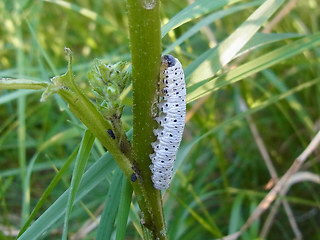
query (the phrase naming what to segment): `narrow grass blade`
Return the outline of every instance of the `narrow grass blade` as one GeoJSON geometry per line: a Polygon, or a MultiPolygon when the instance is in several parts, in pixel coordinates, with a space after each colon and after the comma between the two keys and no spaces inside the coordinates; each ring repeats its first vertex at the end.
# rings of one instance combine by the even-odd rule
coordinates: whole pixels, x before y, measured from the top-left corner
{"type": "Polygon", "coordinates": [[[244,221],[243,222],[242,215],[242,208],[244,195],[242,194],[240,194],[235,197],[232,207],[230,219],[228,230],[228,233],[229,235],[238,231],[241,227],[244,221]]]}
{"type": "Polygon", "coordinates": [[[18,123],[19,121],[18,130],[18,142],[19,160],[20,174],[22,186],[22,204],[21,221],[22,219],[21,226],[23,223],[28,217],[30,205],[30,191],[29,187],[27,183],[27,179],[26,158],[26,132],[25,117],[26,97],[22,96],[18,98],[18,123]]]}
{"type": "MultiPolygon", "coordinates": [[[[314,127],[313,123],[306,110],[295,96],[290,96],[286,99],[291,108],[295,111],[297,115],[300,119],[303,124],[312,132],[314,131],[314,127]]],[[[275,73],[268,69],[262,72],[262,73],[267,79],[269,81],[276,86],[277,89],[282,93],[283,93],[289,90],[285,83],[274,74],[275,73]]]]}
{"type": "Polygon", "coordinates": [[[78,153],[73,173],[72,178],[69,194],[66,210],[64,226],[63,232],[62,239],[67,239],[68,227],[68,222],[76,195],[78,191],[78,187],[79,187],[88,158],[95,138],[93,134],[88,130],[86,130],[78,153]]]}
{"type": "Polygon", "coordinates": [[[106,197],[105,204],[101,217],[97,233],[96,240],[107,240],[111,239],[111,236],[119,206],[121,193],[122,192],[118,190],[122,188],[122,180],[124,177],[122,172],[120,169],[116,169],[116,170],[112,178],[109,190],[106,197]]]}
{"type": "Polygon", "coordinates": [[[74,3],[71,3],[67,1],[59,0],[43,0],[41,1],[52,3],[58,5],[62,7],[73,11],[93,21],[98,22],[104,24],[107,28],[117,32],[119,32],[114,23],[113,24],[106,19],[102,17],[95,12],[87,8],[80,7],[80,6],[74,3]]]}
{"type": "Polygon", "coordinates": [[[73,160],[76,156],[78,152],[79,147],[73,151],[73,152],[60,170],[57,174],[53,179],[45,191],[42,195],[37,204],[30,215],[28,219],[20,231],[18,237],[28,228],[30,224],[34,219],[36,215],[56,185],[60,180],[63,175],[66,171],[73,160]]]}
{"type": "Polygon", "coordinates": [[[191,142],[183,146],[181,150],[177,153],[177,162],[175,165],[175,171],[182,164],[187,157],[193,147],[202,140],[207,137],[217,132],[222,129],[235,123],[240,120],[245,118],[245,117],[261,110],[273,104],[294,94],[295,93],[311,87],[319,83],[320,82],[320,78],[316,78],[316,79],[309,81],[289,90],[278,95],[275,95],[264,101],[257,104],[253,104],[250,109],[235,116],[230,118],[227,120],[216,126],[209,131],[195,139],[191,142]]]}
{"type": "MultiPolygon", "coordinates": [[[[234,58],[241,56],[243,54],[258,48],[269,44],[287,39],[299,37],[303,36],[298,34],[292,33],[286,33],[280,34],[272,33],[268,34],[260,33],[256,33],[246,44],[234,58]]],[[[189,65],[184,69],[185,74],[187,79],[187,83],[189,83],[190,77],[193,72],[197,69],[199,65],[206,61],[210,56],[219,46],[214,47],[208,50],[202,54],[189,65]]],[[[210,71],[211,67],[209,63],[208,66],[208,70],[210,71]]],[[[214,74],[213,72],[212,75],[214,74]]]]}
{"type": "Polygon", "coordinates": [[[216,48],[212,52],[208,57],[205,62],[199,65],[192,75],[190,81],[193,84],[197,82],[201,81],[210,77],[216,73],[232,60],[245,45],[254,35],[259,29],[278,8],[283,4],[284,0],[267,0],[252,14],[248,18],[245,22],[244,22],[227,38],[216,48]]]}
{"type": "Polygon", "coordinates": [[[250,7],[259,5],[264,2],[262,1],[264,0],[257,0],[259,1],[255,1],[243,4],[240,4],[230,8],[221,10],[213,13],[203,19],[197,23],[192,27],[185,32],[163,52],[163,54],[167,54],[171,52],[174,48],[182,43],[200,31],[200,29],[206,26],[207,26],[217,20],[237,12],[243,10],[244,10],[250,7]]]}
{"type": "Polygon", "coordinates": [[[221,8],[229,4],[231,4],[241,1],[239,0],[213,0],[215,1],[209,0],[199,0],[185,8],[172,18],[171,19],[167,24],[162,27],[161,33],[161,37],[164,37],[169,31],[174,29],[182,25],[183,24],[201,16],[202,16],[207,13],[216,9],[221,8]]]}
{"type": "Polygon", "coordinates": [[[131,185],[127,179],[123,177],[122,184],[120,206],[121,207],[118,211],[117,221],[116,240],[120,240],[125,239],[125,235],[127,226],[128,218],[130,207],[132,196],[133,190],[131,185]]]}
{"type": "MultiPolygon", "coordinates": [[[[70,188],[69,188],[29,227],[18,239],[21,240],[25,240],[36,239],[40,236],[56,223],[63,215],[65,213],[66,209],[65,205],[68,200],[69,192],[70,188]]],[[[78,202],[82,198],[88,194],[91,190],[105,179],[106,174],[116,168],[116,164],[109,153],[107,153],[99,159],[95,164],[88,169],[84,175],[80,185],[78,193],[75,199],[74,204],[78,202]]]]}
{"type": "Polygon", "coordinates": [[[197,212],[189,207],[185,202],[185,201],[172,193],[171,193],[177,200],[190,214],[201,226],[212,234],[212,236],[217,237],[221,237],[223,236],[220,230],[216,225],[212,225],[205,220],[207,219],[202,218],[197,212]]]}
{"type": "Polygon", "coordinates": [[[218,77],[214,78],[207,79],[192,85],[188,89],[187,102],[191,102],[207,94],[217,90],[227,85],[234,83],[251,75],[265,69],[282,61],[300,53],[306,50],[314,47],[320,44],[320,33],[314,35],[308,36],[286,45],[242,65],[218,77]]]}

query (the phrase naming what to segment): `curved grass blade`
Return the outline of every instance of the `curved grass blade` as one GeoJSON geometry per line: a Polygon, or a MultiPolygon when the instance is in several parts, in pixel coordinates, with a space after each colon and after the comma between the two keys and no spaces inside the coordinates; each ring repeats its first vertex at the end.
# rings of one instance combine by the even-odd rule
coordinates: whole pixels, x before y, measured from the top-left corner
{"type": "Polygon", "coordinates": [[[313,47],[320,44],[320,33],[314,35],[305,37],[275,50],[257,58],[238,67],[218,77],[212,78],[207,79],[190,86],[188,89],[187,102],[191,102],[197,99],[221,88],[227,85],[234,83],[247,77],[255,73],[267,68],[304,51],[313,47]]]}
{"type": "Polygon", "coordinates": [[[213,0],[215,1],[209,0],[199,0],[185,8],[172,18],[171,18],[169,22],[162,27],[161,32],[161,37],[163,38],[169,31],[174,29],[182,25],[183,24],[201,16],[209,12],[227,5],[235,3],[241,1],[239,0],[213,0]]]}
{"type": "Polygon", "coordinates": [[[21,236],[29,226],[44,203],[50,194],[51,192],[59,181],[68,168],[71,163],[76,156],[79,148],[80,147],[76,148],[67,160],[63,166],[57,174],[53,179],[45,191],[42,195],[37,204],[33,210],[29,217],[21,229],[19,233],[18,237],[21,236]]]}
{"type": "MultiPolygon", "coordinates": [[[[68,199],[70,188],[69,188],[29,227],[18,239],[21,240],[25,240],[36,239],[40,236],[56,223],[62,217],[66,210],[65,205],[68,199]]],[[[80,184],[78,193],[75,199],[74,204],[78,202],[92,190],[96,186],[104,180],[107,173],[112,171],[116,166],[116,164],[109,153],[106,153],[94,164],[87,170],[83,176],[82,180],[80,184]]]]}
{"type": "Polygon", "coordinates": [[[264,109],[269,106],[273,104],[294,94],[295,93],[311,87],[319,83],[320,82],[320,78],[316,78],[316,79],[309,81],[298,86],[288,90],[278,95],[275,95],[264,101],[257,104],[253,104],[250,109],[244,112],[240,113],[233,117],[229,118],[220,124],[214,127],[209,131],[195,139],[191,142],[187,144],[183,145],[181,151],[178,151],[177,158],[175,165],[175,170],[178,169],[183,162],[187,157],[193,147],[202,140],[210,135],[215,133],[219,131],[227,126],[231,125],[242,119],[254,113],[264,109]]]}
{"type": "MultiPolygon", "coordinates": [[[[250,51],[266,45],[272,43],[280,41],[287,39],[302,37],[302,35],[294,33],[286,33],[280,34],[274,33],[268,34],[260,33],[256,33],[246,44],[234,58],[238,57],[250,51]]],[[[187,79],[187,83],[189,83],[190,77],[191,74],[196,70],[198,66],[211,57],[209,56],[220,46],[216,46],[216,47],[210,49],[205,52],[196,59],[189,65],[184,69],[185,75],[187,79]]],[[[211,66],[208,61],[207,64],[207,71],[210,71],[212,76],[213,75],[215,74],[211,71],[211,66]]]]}
{"type": "Polygon", "coordinates": [[[93,21],[99,22],[105,25],[114,30],[117,30],[109,21],[103,18],[95,12],[89,9],[81,7],[79,5],[65,1],[61,0],[43,0],[41,1],[52,3],[73,11],[80,14],[85,17],[93,21]]]}
{"type": "Polygon", "coordinates": [[[109,190],[106,197],[105,204],[101,217],[97,233],[96,240],[107,240],[111,239],[112,230],[114,226],[115,219],[117,214],[120,203],[121,191],[118,190],[122,188],[122,182],[123,178],[125,178],[120,169],[116,169],[116,170],[112,178],[109,190]]]}
{"type": "Polygon", "coordinates": [[[121,195],[120,204],[121,208],[118,210],[117,223],[116,236],[116,240],[120,240],[125,239],[125,236],[128,219],[133,190],[131,185],[127,179],[123,177],[122,184],[121,195]]]}
{"type": "Polygon", "coordinates": [[[244,22],[227,38],[217,47],[213,49],[213,50],[206,60],[201,64],[199,65],[192,75],[190,81],[193,84],[208,78],[211,77],[220,70],[233,59],[236,55],[255,34],[259,29],[278,8],[283,4],[284,0],[267,0],[252,14],[248,18],[245,22],[244,22]],[[208,69],[209,65],[211,67],[208,69]]]}
{"type": "Polygon", "coordinates": [[[242,4],[215,12],[206,17],[197,23],[189,29],[183,34],[174,42],[163,52],[163,54],[167,54],[171,52],[174,48],[182,43],[192,36],[199,32],[200,29],[208,25],[217,20],[237,12],[243,10],[244,10],[250,7],[259,5],[265,1],[263,0],[259,0],[251,2],[243,4],[242,4]]]}
{"type": "MultiPolygon", "coordinates": [[[[62,217],[66,210],[65,203],[67,202],[70,189],[69,188],[28,228],[17,240],[25,240],[36,239],[39,237],[57,222],[62,217]]],[[[107,152],[84,173],[82,180],[80,184],[78,193],[74,201],[74,204],[78,202],[85,196],[95,187],[104,180],[106,175],[114,170],[117,166],[111,155],[107,152]]],[[[131,140],[132,138],[132,129],[126,133],[131,140]]]]}
{"type": "Polygon", "coordinates": [[[73,204],[79,187],[88,158],[95,138],[93,134],[88,130],[86,130],[82,141],[80,147],[77,157],[72,177],[69,194],[66,210],[62,239],[67,239],[68,227],[68,222],[72,209],[73,204]]]}

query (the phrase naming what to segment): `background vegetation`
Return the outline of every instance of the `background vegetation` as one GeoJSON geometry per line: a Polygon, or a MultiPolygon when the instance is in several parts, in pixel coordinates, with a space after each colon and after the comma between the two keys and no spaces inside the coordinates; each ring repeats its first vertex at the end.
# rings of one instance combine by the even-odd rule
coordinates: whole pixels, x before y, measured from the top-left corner
{"type": "MultiPolygon", "coordinates": [[[[236,233],[241,230],[240,239],[291,239],[295,238],[316,239],[320,238],[319,185],[320,181],[317,150],[308,157],[297,174],[285,175],[298,157],[307,147],[319,129],[320,92],[319,77],[319,43],[320,2],[315,0],[297,1],[215,1],[197,1],[201,7],[186,8],[192,1],[176,1],[162,0],[161,5],[161,15],[164,53],[169,53],[179,58],[185,68],[188,87],[187,125],[176,165],[177,170],[170,189],[165,192],[163,199],[169,239],[211,239],[236,233]],[[280,194],[263,215],[258,215],[264,206],[258,204],[275,189],[274,184],[284,175],[290,178],[288,182],[279,182],[280,194]],[[272,4],[261,9],[246,25],[241,25],[257,8],[267,2],[272,4]],[[239,50],[241,54],[234,57],[228,51],[235,53],[239,50]]],[[[50,183],[56,175],[62,178],[49,192],[48,198],[35,217],[43,216],[47,221],[33,231],[45,231],[41,239],[60,239],[63,231],[63,211],[67,201],[61,201],[53,210],[55,218],[50,219],[44,213],[62,194],[69,187],[78,146],[90,150],[91,138],[84,131],[83,125],[69,111],[62,99],[56,96],[39,103],[41,92],[30,90],[2,91],[0,97],[0,239],[12,239],[16,236],[50,183]]],[[[73,52],[73,68],[77,81],[84,91],[88,91],[87,73],[96,57],[109,64],[122,60],[130,61],[127,11],[125,1],[111,0],[78,0],[70,2],[57,0],[21,1],[4,0],[0,5],[0,77],[48,81],[51,77],[63,74],[67,70],[63,47],[70,47],[73,52]]],[[[95,140],[85,171],[88,184],[80,187],[69,221],[69,239],[93,239],[97,236],[105,236],[98,227],[100,215],[115,216],[103,224],[110,227],[110,237],[119,239],[125,230],[126,239],[140,239],[142,234],[137,205],[134,198],[130,208],[128,225],[113,227],[113,223],[122,216],[130,190],[114,162],[99,142],[95,140]],[[101,167],[104,163],[102,170],[92,175],[88,169],[101,167]],[[117,209],[120,202],[119,213],[110,210],[117,209]]],[[[126,105],[122,119],[127,132],[132,128],[132,100],[129,86],[123,101],[126,105]]]]}

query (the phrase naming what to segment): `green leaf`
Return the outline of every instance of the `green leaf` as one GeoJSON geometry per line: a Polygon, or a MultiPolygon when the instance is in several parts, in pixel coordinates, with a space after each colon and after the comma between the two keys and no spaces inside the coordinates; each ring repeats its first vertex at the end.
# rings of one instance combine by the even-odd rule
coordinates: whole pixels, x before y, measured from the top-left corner
{"type": "Polygon", "coordinates": [[[45,191],[42,195],[37,204],[30,215],[28,219],[23,226],[20,231],[18,237],[28,228],[30,224],[34,219],[36,215],[48,197],[59,181],[68,168],[71,163],[76,156],[79,148],[76,148],[73,152],[60,170],[55,176],[45,191]]]}
{"type": "MultiPolygon", "coordinates": [[[[243,4],[236,5],[235,7],[232,7],[215,12],[209,15],[200,21],[190,28],[183,34],[164,51],[163,54],[167,54],[171,52],[175,47],[179,45],[192,36],[199,32],[202,27],[207,26],[217,20],[237,12],[243,10],[244,10],[250,7],[259,5],[265,0],[257,0],[259,1],[255,1],[243,4]]],[[[212,3],[216,3],[216,1],[211,1],[212,3]]]]}
{"type": "Polygon", "coordinates": [[[86,130],[80,146],[76,161],[75,166],[73,173],[68,199],[65,217],[62,239],[67,239],[68,227],[68,222],[76,195],[78,191],[78,187],[79,187],[88,158],[95,138],[93,134],[88,130],[86,130]]]}
{"type": "MultiPolygon", "coordinates": [[[[265,45],[279,41],[292,38],[300,37],[303,35],[292,33],[288,33],[278,34],[272,33],[268,34],[260,33],[256,33],[246,44],[234,58],[241,56],[241,55],[259,47],[265,46],[265,45]]],[[[217,46],[214,48],[209,49],[192,62],[191,64],[187,66],[184,70],[187,81],[189,84],[190,76],[198,67],[201,64],[209,58],[211,54],[219,47],[217,46]]],[[[212,67],[208,66],[210,70],[210,68],[212,67]]]]}
{"type": "MultiPolygon", "coordinates": [[[[36,239],[40,236],[56,223],[62,217],[66,210],[65,204],[68,200],[69,192],[70,188],[69,188],[29,227],[18,239],[21,240],[25,240],[36,239]]],[[[106,174],[116,168],[116,164],[109,153],[106,153],[92,166],[88,169],[84,175],[80,184],[78,193],[74,201],[74,204],[78,202],[92,190],[96,186],[100,183],[105,180],[106,174]]]]}
{"type": "Polygon", "coordinates": [[[320,33],[314,35],[308,36],[286,45],[242,65],[218,77],[212,78],[207,79],[192,85],[188,89],[187,102],[191,102],[197,99],[221,88],[227,85],[234,83],[247,77],[253,74],[265,69],[293,56],[298,54],[319,44],[320,44],[320,33]]]}
{"type": "Polygon", "coordinates": [[[121,189],[122,185],[122,181],[124,177],[121,170],[117,168],[112,178],[110,188],[108,192],[106,197],[104,209],[102,213],[97,233],[96,240],[107,240],[111,239],[111,236],[119,206],[120,202],[121,191],[118,190],[121,189]]]}
{"type": "Polygon", "coordinates": [[[238,194],[235,199],[232,207],[228,232],[229,235],[238,231],[242,225],[243,221],[242,216],[242,207],[244,195],[242,194],[238,194]]]}
{"type": "Polygon", "coordinates": [[[27,89],[38,90],[45,89],[48,85],[49,83],[38,81],[26,79],[15,79],[3,78],[1,79],[0,80],[0,89],[27,89]]]}
{"type": "Polygon", "coordinates": [[[188,6],[181,11],[172,18],[170,20],[167,24],[162,27],[161,32],[161,37],[163,38],[169,31],[174,29],[182,25],[183,24],[201,16],[207,13],[216,9],[221,8],[227,5],[235,3],[241,1],[239,0],[213,0],[215,1],[209,0],[199,0],[188,6]]]}
{"type": "Polygon", "coordinates": [[[118,210],[117,223],[116,236],[116,240],[120,240],[125,239],[125,236],[128,218],[130,207],[132,196],[133,190],[131,185],[129,181],[125,178],[123,178],[122,183],[121,195],[120,204],[121,208],[118,210]]]}
{"type": "Polygon", "coordinates": [[[227,38],[217,47],[215,47],[205,61],[197,67],[197,68],[193,73],[190,80],[190,84],[194,84],[210,77],[211,77],[220,70],[233,59],[236,55],[254,35],[259,29],[268,19],[282,4],[285,0],[267,0],[253,13],[248,17],[248,19],[244,22],[227,38]]]}

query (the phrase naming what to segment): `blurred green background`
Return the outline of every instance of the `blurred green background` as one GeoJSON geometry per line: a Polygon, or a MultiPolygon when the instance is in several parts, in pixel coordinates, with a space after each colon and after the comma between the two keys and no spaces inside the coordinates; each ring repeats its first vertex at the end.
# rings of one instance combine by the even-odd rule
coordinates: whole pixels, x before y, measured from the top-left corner
{"type": "MultiPolygon", "coordinates": [[[[169,239],[214,239],[220,233],[227,235],[238,231],[272,186],[271,170],[267,168],[266,162],[270,159],[278,176],[282,176],[306,147],[319,129],[320,81],[310,86],[303,85],[318,78],[320,71],[320,55],[319,40],[315,39],[314,45],[307,50],[264,69],[242,77],[240,82],[232,83],[222,79],[224,86],[210,91],[187,105],[187,122],[183,140],[177,159],[178,168],[171,187],[164,195],[164,201],[169,239]],[[289,94],[295,88],[295,93],[285,98],[280,94],[289,94]],[[257,111],[247,112],[257,107],[257,111]]],[[[65,73],[67,65],[63,49],[68,46],[73,52],[73,68],[77,81],[84,91],[88,91],[87,74],[95,58],[111,64],[121,60],[130,61],[130,50],[126,4],[124,0],[77,0],[73,1],[45,0],[0,0],[0,78],[21,78],[48,81],[52,77],[65,73]]],[[[84,127],[67,109],[65,104],[57,95],[40,104],[41,92],[28,90],[1,90],[0,102],[0,239],[14,239],[18,231],[57,172],[81,141],[84,127]]],[[[187,83],[197,77],[195,67],[199,56],[232,34],[264,1],[230,1],[226,6],[192,15],[193,8],[189,14],[194,18],[163,36],[163,50],[179,58],[186,69],[187,83]],[[215,11],[222,15],[204,27],[196,27],[194,36],[183,35],[215,11]],[[168,49],[176,40],[178,45],[172,50],[168,49]],[[177,39],[181,37],[186,39],[180,43],[177,39]]],[[[317,150],[303,166],[302,171],[312,175],[312,180],[299,174],[297,182],[281,199],[286,201],[292,215],[290,218],[281,203],[268,229],[266,224],[273,205],[241,235],[240,239],[292,239],[301,233],[304,239],[320,239],[319,227],[320,221],[319,155],[317,150]],[[289,220],[298,225],[294,228],[289,220]]],[[[276,13],[261,27],[260,32],[273,33],[268,42],[266,35],[251,44],[254,49],[237,57],[229,64],[220,69],[215,77],[238,68],[283,46],[294,47],[293,42],[320,32],[320,2],[316,0],[300,1],[286,1],[276,13]]],[[[101,182],[74,207],[70,221],[69,239],[95,239],[98,217],[101,213],[110,184],[110,176],[106,175],[105,181],[101,182]]],[[[182,0],[176,1],[162,0],[161,5],[161,20],[163,26],[192,1],[182,0]]],[[[69,186],[72,173],[72,166],[54,189],[37,216],[41,215],[69,186]]],[[[126,239],[141,239],[137,208],[134,200],[129,217],[126,239]]],[[[126,105],[122,119],[128,131],[132,126],[131,97],[130,92],[124,100],[126,105]]],[[[62,218],[49,229],[42,239],[61,239],[62,218]]],[[[106,150],[96,141],[87,166],[92,165],[106,150]]],[[[188,90],[189,97],[196,92],[191,86],[188,90]]]]}

